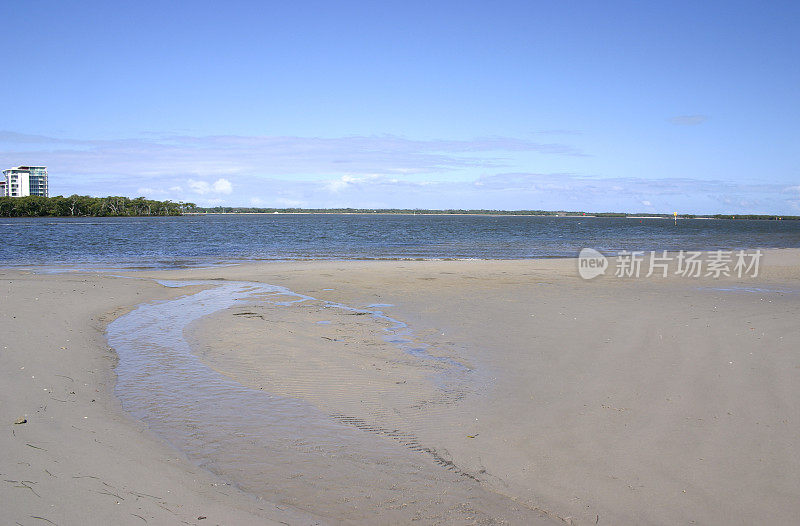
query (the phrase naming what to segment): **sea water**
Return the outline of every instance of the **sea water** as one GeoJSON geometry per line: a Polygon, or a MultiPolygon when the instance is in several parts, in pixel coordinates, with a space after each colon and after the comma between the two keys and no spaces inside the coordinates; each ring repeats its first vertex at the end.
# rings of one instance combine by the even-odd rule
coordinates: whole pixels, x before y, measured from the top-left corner
{"type": "Polygon", "coordinates": [[[219,215],[137,218],[0,218],[3,240],[0,244],[0,264],[7,266],[65,266],[84,268],[175,268],[217,265],[260,260],[347,259],[517,259],[559,257],[576,257],[581,248],[592,247],[610,256],[624,250],[698,250],[800,247],[800,221],[728,220],[685,220],[659,219],[517,216],[340,214],[272,214],[256,215],[223,214],[219,215]]]}

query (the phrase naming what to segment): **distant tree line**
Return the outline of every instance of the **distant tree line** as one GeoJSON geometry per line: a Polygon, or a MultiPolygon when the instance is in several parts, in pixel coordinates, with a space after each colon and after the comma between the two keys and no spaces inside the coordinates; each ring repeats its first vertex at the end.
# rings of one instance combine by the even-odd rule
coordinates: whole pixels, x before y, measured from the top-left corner
{"type": "MultiPolygon", "coordinates": [[[[645,217],[674,218],[673,214],[606,212],[527,210],[462,209],[387,209],[355,208],[282,208],[228,207],[219,206],[206,208],[195,206],[186,212],[202,214],[290,214],[294,213],[317,214],[406,214],[429,215],[521,215],[534,216],[575,217],[589,216],[596,217],[645,217]]],[[[707,218],[722,219],[793,220],[800,220],[800,216],[746,215],[712,215],[678,214],[679,219],[707,218]]]]}
{"type": "Polygon", "coordinates": [[[195,208],[194,203],[177,203],[170,201],[162,201],[150,200],[143,197],[131,198],[118,196],[96,197],[73,195],[68,197],[59,196],[47,198],[38,196],[14,197],[0,197],[0,217],[32,217],[53,216],[64,217],[135,216],[175,216],[180,215],[195,208]]]}
{"type": "MultiPolygon", "coordinates": [[[[46,198],[37,196],[17,197],[0,197],[0,217],[26,217],[55,216],[59,217],[112,216],[136,217],[143,216],[177,216],[186,213],[209,214],[244,214],[251,213],[270,214],[274,213],[289,214],[295,213],[332,214],[381,214],[456,215],[509,215],[571,217],[591,216],[596,217],[650,217],[673,218],[672,214],[564,211],[530,210],[458,209],[382,209],[360,208],[275,208],[223,207],[201,208],[192,203],[150,200],[143,197],[131,198],[119,196],[97,197],[73,195],[68,197],[61,196],[46,198]]],[[[721,219],[796,220],[800,220],[800,216],[735,215],[720,214],[707,216],[688,214],[680,214],[677,218],[688,219],[699,217],[721,219]]]]}
{"type": "Polygon", "coordinates": [[[751,214],[735,215],[721,214],[717,214],[709,217],[717,219],[740,219],[763,220],[800,220],[800,216],[777,216],[755,215],[751,214]]]}
{"type": "MultiPolygon", "coordinates": [[[[228,207],[219,206],[206,208],[197,207],[192,210],[193,213],[207,213],[211,214],[230,213],[240,213],[244,214],[251,213],[267,214],[272,213],[283,213],[288,214],[292,213],[339,214],[382,214],[439,215],[447,214],[454,215],[522,215],[545,216],[576,216],[589,215],[588,213],[578,212],[535,210],[506,210],[484,209],[387,209],[381,208],[377,209],[371,208],[265,208],[243,207],[228,207]]],[[[593,215],[626,216],[624,213],[591,214],[593,215]]]]}

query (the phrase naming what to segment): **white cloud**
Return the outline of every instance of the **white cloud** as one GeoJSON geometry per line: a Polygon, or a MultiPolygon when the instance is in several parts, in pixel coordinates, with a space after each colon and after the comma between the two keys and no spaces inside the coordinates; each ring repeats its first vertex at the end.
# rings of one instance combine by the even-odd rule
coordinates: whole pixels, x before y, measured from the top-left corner
{"type": "Polygon", "coordinates": [[[339,179],[328,182],[325,186],[330,192],[337,193],[343,190],[354,183],[360,181],[361,179],[350,176],[343,176],[339,179]]]}
{"type": "Polygon", "coordinates": [[[647,206],[648,207],[652,206],[652,203],[648,200],[642,200],[641,203],[643,206],[647,206]]]}
{"type": "Polygon", "coordinates": [[[233,190],[232,185],[230,181],[224,178],[220,178],[213,183],[212,188],[215,193],[222,194],[231,194],[233,190]]]}
{"type": "Polygon", "coordinates": [[[187,183],[190,190],[199,195],[205,195],[210,193],[219,194],[231,194],[233,190],[233,187],[229,180],[221,178],[211,183],[197,180],[189,179],[187,183]]]}

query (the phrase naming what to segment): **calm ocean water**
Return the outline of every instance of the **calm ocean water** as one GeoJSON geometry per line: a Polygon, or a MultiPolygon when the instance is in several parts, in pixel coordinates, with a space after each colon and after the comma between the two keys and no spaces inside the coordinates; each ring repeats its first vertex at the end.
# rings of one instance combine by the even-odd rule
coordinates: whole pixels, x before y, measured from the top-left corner
{"type": "Polygon", "coordinates": [[[681,250],[800,247],[800,221],[700,220],[679,220],[676,227],[671,219],[593,218],[569,218],[514,216],[340,215],[220,215],[155,218],[1,218],[0,266],[48,266],[135,268],[175,268],[263,260],[324,259],[432,259],[443,258],[514,259],[576,256],[582,247],[592,247],[609,255],[624,250],[681,250]]]}

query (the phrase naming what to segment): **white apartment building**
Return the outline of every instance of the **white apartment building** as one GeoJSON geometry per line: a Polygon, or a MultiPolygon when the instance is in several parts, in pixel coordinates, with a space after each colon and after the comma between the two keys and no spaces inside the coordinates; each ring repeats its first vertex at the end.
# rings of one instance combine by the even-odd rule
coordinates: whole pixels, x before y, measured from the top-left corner
{"type": "Polygon", "coordinates": [[[14,197],[35,196],[49,197],[49,192],[47,168],[43,166],[16,166],[2,171],[3,177],[0,181],[0,196],[14,197]]]}

